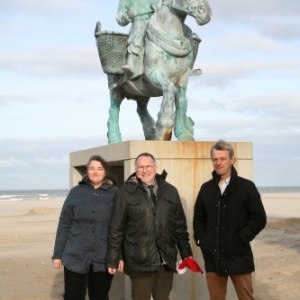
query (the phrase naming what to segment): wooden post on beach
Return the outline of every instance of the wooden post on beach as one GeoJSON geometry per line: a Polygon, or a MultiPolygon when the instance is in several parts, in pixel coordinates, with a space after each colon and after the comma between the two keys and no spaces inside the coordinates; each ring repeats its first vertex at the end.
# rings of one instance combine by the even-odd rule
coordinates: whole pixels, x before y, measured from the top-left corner
{"type": "MultiPolygon", "coordinates": [[[[112,168],[112,172],[119,177],[119,185],[122,185],[124,181],[131,173],[135,172],[134,167],[134,161],[137,155],[143,152],[150,152],[156,159],[158,167],[158,173],[161,173],[164,169],[168,172],[167,181],[177,187],[181,198],[186,215],[194,257],[199,263],[204,270],[204,265],[202,255],[200,250],[195,244],[193,240],[192,222],[193,218],[193,210],[196,197],[202,183],[210,179],[213,168],[210,157],[210,148],[214,142],[206,142],[188,141],[184,142],[172,141],[128,141],[115,144],[101,146],[85,150],[74,152],[70,154],[70,186],[75,186],[85,173],[85,165],[91,155],[97,154],[103,156],[110,164],[112,168]]],[[[189,271],[182,275],[176,275],[174,282],[173,289],[170,296],[170,300],[193,300],[197,299],[208,300],[209,298],[205,277],[189,271]]],[[[253,170],[252,143],[248,142],[231,142],[234,148],[236,157],[235,166],[240,176],[252,180],[253,170]]],[[[127,300],[131,300],[130,291],[130,281],[125,275],[125,290],[122,296],[127,300]]],[[[237,297],[231,282],[229,280],[227,296],[226,299],[235,300],[237,297]]]]}

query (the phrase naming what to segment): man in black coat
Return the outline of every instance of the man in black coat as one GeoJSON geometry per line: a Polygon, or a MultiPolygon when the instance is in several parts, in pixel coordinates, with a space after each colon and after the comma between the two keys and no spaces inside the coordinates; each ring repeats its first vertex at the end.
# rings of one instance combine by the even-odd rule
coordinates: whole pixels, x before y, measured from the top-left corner
{"type": "Polygon", "coordinates": [[[108,235],[107,264],[108,270],[111,274],[115,273],[118,266],[119,256],[122,248],[125,274],[130,276],[132,287],[132,300],[150,300],[151,296],[156,300],[168,300],[172,288],[174,272],[176,268],[178,250],[182,259],[192,257],[192,251],[190,246],[185,215],[177,189],[165,180],[165,172],[161,175],[157,173],[157,166],[154,157],[149,153],[142,153],[135,159],[135,166],[136,172],[129,177],[124,186],[119,189],[115,195],[108,235]]]}
{"type": "Polygon", "coordinates": [[[210,293],[210,300],[225,300],[228,277],[230,277],[236,290],[237,295],[240,300],[254,300],[251,273],[255,270],[253,255],[251,248],[250,243],[255,237],[266,225],[266,214],[258,190],[252,181],[239,177],[236,170],[233,166],[234,162],[234,151],[231,145],[223,140],[219,140],[212,147],[210,152],[214,170],[212,174],[214,178],[202,185],[198,194],[195,205],[193,225],[195,241],[201,249],[205,263],[206,275],[209,293],[210,293]]]}

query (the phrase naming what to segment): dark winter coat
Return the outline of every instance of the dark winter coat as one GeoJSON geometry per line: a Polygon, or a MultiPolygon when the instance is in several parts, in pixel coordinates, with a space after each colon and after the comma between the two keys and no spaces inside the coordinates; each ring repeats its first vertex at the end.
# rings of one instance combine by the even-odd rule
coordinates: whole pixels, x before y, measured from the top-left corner
{"type": "Polygon", "coordinates": [[[62,264],[68,269],[74,272],[81,273],[87,273],[92,263],[94,272],[105,271],[107,270],[105,265],[107,249],[107,240],[108,226],[110,219],[111,211],[113,203],[113,198],[117,190],[117,187],[111,187],[107,185],[103,185],[96,189],[92,186],[87,178],[84,178],[78,185],[71,189],[63,205],[59,221],[54,249],[54,253],[52,259],[62,259],[62,264]]]}
{"type": "Polygon", "coordinates": [[[130,178],[136,178],[134,173],[120,190],[115,195],[111,221],[109,227],[107,265],[108,267],[117,268],[120,250],[123,246],[123,255],[125,272],[152,272],[157,270],[163,261],[171,270],[176,268],[177,257],[178,249],[182,258],[192,256],[192,251],[189,242],[189,235],[187,231],[186,219],[180,198],[176,188],[164,180],[163,176],[156,174],[156,181],[158,185],[157,198],[154,206],[149,196],[142,183],[139,179],[132,181],[130,178]]]}
{"type": "Polygon", "coordinates": [[[218,185],[220,177],[213,171],[213,179],[203,184],[197,196],[194,213],[194,219],[193,224],[195,241],[201,248],[205,263],[206,272],[217,272],[221,274],[238,274],[249,273],[255,270],[254,265],[253,255],[251,250],[250,243],[261,230],[265,227],[266,221],[266,214],[258,191],[253,182],[238,176],[234,167],[233,167],[230,181],[222,196],[218,185]]]}

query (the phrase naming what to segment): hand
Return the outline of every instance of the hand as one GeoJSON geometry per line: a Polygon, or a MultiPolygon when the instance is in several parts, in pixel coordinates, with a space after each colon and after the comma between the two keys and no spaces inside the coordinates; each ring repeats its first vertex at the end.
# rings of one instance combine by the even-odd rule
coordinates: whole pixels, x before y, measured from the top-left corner
{"type": "Polygon", "coordinates": [[[137,11],[132,7],[131,6],[127,12],[128,18],[132,20],[136,17],[137,13],[137,11]]]}
{"type": "Polygon", "coordinates": [[[62,267],[62,263],[61,259],[53,259],[52,262],[54,268],[59,269],[62,267]]]}
{"type": "Polygon", "coordinates": [[[119,260],[118,271],[119,272],[123,272],[124,266],[124,261],[123,260],[119,260]]]}
{"type": "Polygon", "coordinates": [[[112,275],[114,275],[116,272],[116,268],[108,268],[108,273],[112,275]]]}
{"type": "Polygon", "coordinates": [[[186,257],[181,260],[185,260],[189,258],[189,259],[193,259],[193,256],[188,256],[190,257],[186,257]]]}

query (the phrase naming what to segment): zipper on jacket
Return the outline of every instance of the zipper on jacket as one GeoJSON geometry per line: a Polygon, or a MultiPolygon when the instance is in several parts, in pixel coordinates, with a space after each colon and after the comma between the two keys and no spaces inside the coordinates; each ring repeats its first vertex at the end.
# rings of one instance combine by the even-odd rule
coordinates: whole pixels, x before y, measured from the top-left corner
{"type": "Polygon", "coordinates": [[[216,248],[217,252],[217,259],[219,259],[219,237],[220,221],[220,210],[221,204],[220,195],[220,191],[218,194],[218,216],[217,231],[217,250],[216,248]]]}
{"type": "MultiPolygon", "coordinates": [[[[163,211],[162,214],[162,241],[164,241],[165,227],[165,211],[163,211]]],[[[167,264],[157,244],[157,249],[159,258],[161,261],[160,266],[167,265],[167,264]]],[[[161,186],[158,186],[156,197],[158,202],[158,197],[161,192],[162,188],[165,184],[164,182],[161,186]]],[[[165,209],[165,205],[163,205],[163,210],[165,209]]],[[[155,228],[155,235],[156,233],[156,226],[155,228]]],[[[164,245],[163,246],[164,248],[164,245]]]]}

